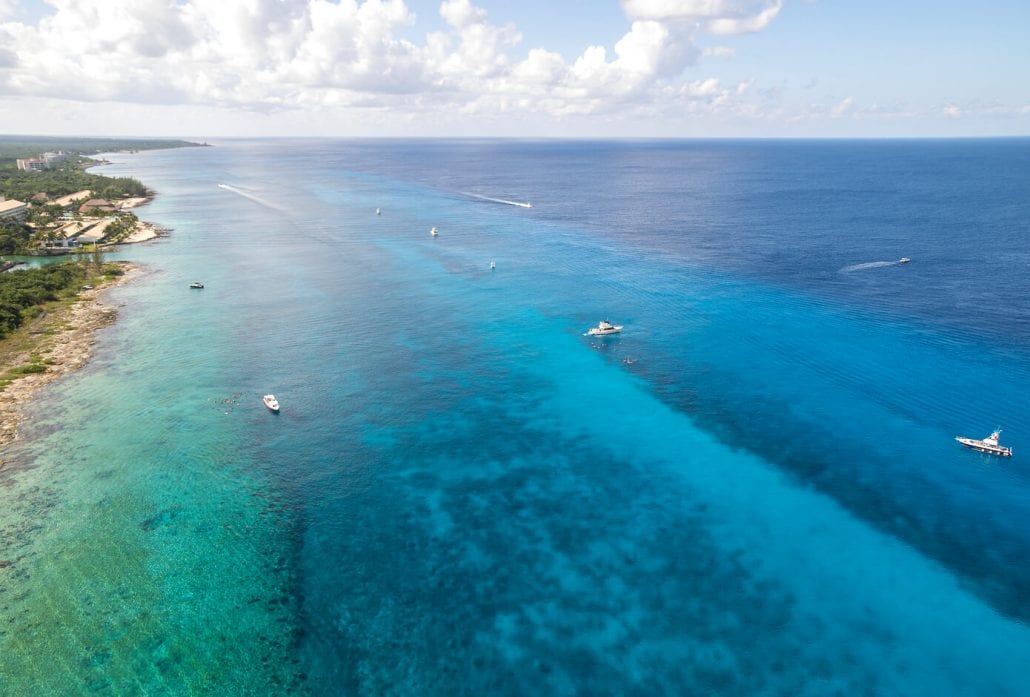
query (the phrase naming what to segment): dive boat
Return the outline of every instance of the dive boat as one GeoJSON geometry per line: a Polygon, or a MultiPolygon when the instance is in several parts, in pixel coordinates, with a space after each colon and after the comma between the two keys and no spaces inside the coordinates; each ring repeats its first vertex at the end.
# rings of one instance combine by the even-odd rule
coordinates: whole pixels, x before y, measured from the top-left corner
{"type": "Polygon", "coordinates": [[[273,394],[268,394],[263,396],[262,400],[264,404],[269,410],[273,412],[278,413],[280,409],[280,405],[276,398],[273,394]]]}
{"type": "Polygon", "coordinates": [[[613,325],[607,320],[601,320],[597,327],[591,327],[584,336],[604,336],[618,333],[623,329],[623,325],[613,325]]]}
{"type": "Polygon", "coordinates": [[[981,440],[963,437],[954,437],[963,446],[985,453],[1005,457],[1012,457],[1012,448],[999,445],[999,438],[1001,430],[999,427],[987,437],[981,440]]]}
{"type": "Polygon", "coordinates": [[[204,284],[198,281],[189,284],[190,289],[202,289],[204,288],[204,284]]]}
{"type": "Polygon", "coordinates": [[[905,263],[909,263],[912,259],[905,257],[898,259],[898,263],[904,264],[905,263]]]}

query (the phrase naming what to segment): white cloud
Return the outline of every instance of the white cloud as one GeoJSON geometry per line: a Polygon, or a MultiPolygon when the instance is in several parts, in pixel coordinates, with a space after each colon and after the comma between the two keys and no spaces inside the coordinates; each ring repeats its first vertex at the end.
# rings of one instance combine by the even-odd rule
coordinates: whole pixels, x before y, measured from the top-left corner
{"type": "Polygon", "coordinates": [[[713,46],[709,47],[702,48],[702,55],[706,57],[731,58],[735,56],[736,52],[734,48],[725,46],[713,46]]]}
{"type": "Polygon", "coordinates": [[[850,96],[848,96],[835,105],[830,111],[830,115],[834,118],[839,118],[846,115],[852,111],[854,107],[854,99],[850,96]]]}
{"type": "Polygon", "coordinates": [[[942,108],[942,113],[946,116],[950,118],[957,118],[961,116],[963,112],[961,108],[954,104],[949,104],[942,108]]]}
{"type": "Polygon", "coordinates": [[[724,35],[754,32],[764,29],[776,16],[782,7],[782,0],[622,0],[623,11],[632,19],[692,24],[708,33],[724,35]]]}
{"type": "MultiPolygon", "coordinates": [[[[11,22],[0,24],[0,94],[92,102],[211,106],[266,112],[311,108],[395,110],[400,113],[546,114],[555,116],[666,108],[651,101],[666,99],[721,103],[744,90],[724,88],[715,81],[686,79],[683,72],[703,55],[731,57],[732,48],[699,49],[695,38],[701,33],[726,34],[761,30],[777,15],[782,0],[621,0],[631,24],[614,46],[589,45],[572,61],[544,47],[521,48],[523,37],[514,26],[494,24],[486,11],[469,0],[443,0],[438,7],[445,28],[423,35],[421,42],[409,38],[417,18],[403,0],[46,0],[52,11],[34,24],[11,22]]],[[[13,12],[15,0],[0,0],[0,17],[13,12]]]]}

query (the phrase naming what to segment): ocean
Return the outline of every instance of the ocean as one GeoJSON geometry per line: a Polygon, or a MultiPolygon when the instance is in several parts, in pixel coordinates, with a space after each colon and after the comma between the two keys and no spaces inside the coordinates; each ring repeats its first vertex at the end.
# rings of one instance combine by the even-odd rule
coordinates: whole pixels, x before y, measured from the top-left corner
{"type": "Polygon", "coordinates": [[[1026,695],[1030,688],[1030,184],[1030,139],[851,141],[240,140],[214,141],[214,147],[110,154],[102,173],[137,177],[159,193],[138,215],[172,229],[171,236],[110,255],[140,263],[144,276],[109,293],[121,317],[99,335],[92,362],[39,395],[0,474],[0,693],[14,695],[936,695],[1026,695]],[[1015,456],[1004,460],[959,447],[955,435],[982,438],[999,425],[1015,456]],[[617,337],[583,336],[603,318],[625,327],[617,337]],[[260,401],[271,391],[283,406],[275,416],[260,401]]]}

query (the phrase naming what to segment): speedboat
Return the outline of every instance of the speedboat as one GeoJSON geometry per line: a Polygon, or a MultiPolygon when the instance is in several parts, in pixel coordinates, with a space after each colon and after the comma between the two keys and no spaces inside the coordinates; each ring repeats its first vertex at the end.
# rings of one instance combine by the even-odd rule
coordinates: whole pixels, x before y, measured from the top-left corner
{"type": "Polygon", "coordinates": [[[591,327],[585,335],[590,336],[605,336],[619,333],[623,329],[623,325],[614,325],[607,320],[601,320],[597,327],[591,327]]]}
{"type": "Polygon", "coordinates": [[[189,287],[193,289],[203,289],[205,285],[201,282],[197,281],[189,284],[189,287]]]}
{"type": "Polygon", "coordinates": [[[999,445],[999,438],[1001,430],[999,427],[987,437],[983,439],[975,439],[955,436],[955,440],[964,446],[985,453],[1005,457],[1012,457],[1012,448],[999,445]]]}
{"type": "Polygon", "coordinates": [[[278,413],[280,409],[280,405],[276,398],[273,394],[268,394],[263,396],[262,400],[264,404],[269,410],[273,412],[278,413]]]}
{"type": "Polygon", "coordinates": [[[905,257],[898,259],[898,263],[909,263],[912,259],[905,257]]]}
{"type": "Polygon", "coordinates": [[[438,235],[438,230],[435,226],[431,228],[430,232],[431,236],[435,236],[434,237],[438,235]]]}

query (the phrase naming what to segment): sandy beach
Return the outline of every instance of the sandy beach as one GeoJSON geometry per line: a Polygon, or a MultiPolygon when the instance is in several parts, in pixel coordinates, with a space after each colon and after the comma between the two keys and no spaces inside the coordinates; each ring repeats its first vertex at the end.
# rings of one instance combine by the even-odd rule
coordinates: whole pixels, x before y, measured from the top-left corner
{"type": "MultiPolygon", "coordinates": [[[[167,236],[169,230],[153,223],[140,220],[131,234],[120,240],[115,244],[130,244],[144,242],[167,236]]],[[[148,203],[153,199],[153,195],[145,197],[136,197],[124,199],[116,204],[120,211],[135,209],[148,203]]]]}
{"type": "MultiPolygon", "coordinates": [[[[24,405],[43,387],[86,364],[91,357],[97,331],[113,322],[117,316],[116,308],[104,302],[105,291],[133,280],[142,273],[140,268],[128,263],[123,263],[124,273],[91,290],[80,291],[78,300],[69,306],[35,319],[17,331],[45,336],[37,345],[10,356],[6,368],[27,364],[32,356],[38,356],[47,366],[47,372],[25,375],[17,378],[0,393],[0,446],[8,444],[16,439],[24,405]]],[[[0,469],[5,464],[0,459],[0,469]]]]}
{"type": "Polygon", "coordinates": [[[167,236],[169,230],[149,222],[139,221],[132,233],[115,244],[130,244],[143,242],[167,236]]]}

